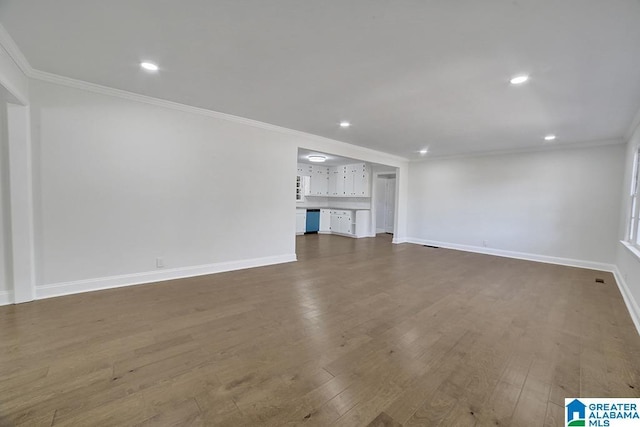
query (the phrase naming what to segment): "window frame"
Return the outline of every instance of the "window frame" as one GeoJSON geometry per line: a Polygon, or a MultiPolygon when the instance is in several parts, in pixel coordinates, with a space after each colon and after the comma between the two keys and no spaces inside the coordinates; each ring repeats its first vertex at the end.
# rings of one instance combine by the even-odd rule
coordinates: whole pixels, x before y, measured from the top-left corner
{"type": "Polygon", "coordinates": [[[640,219],[640,145],[635,149],[629,197],[629,211],[625,241],[630,245],[636,248],[640,249],[640,243],[638,240],[640,237],[638,230],[640,219]]]}

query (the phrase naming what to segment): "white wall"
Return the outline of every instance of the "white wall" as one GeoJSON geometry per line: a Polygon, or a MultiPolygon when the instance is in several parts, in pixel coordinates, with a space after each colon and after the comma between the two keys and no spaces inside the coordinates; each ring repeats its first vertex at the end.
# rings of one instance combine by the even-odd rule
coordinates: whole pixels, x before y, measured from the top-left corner
{"type": "MultiPolygon", "coordinates": [[[[639,332],[640,332],[640,260],[639,256],[633,253],[621,243],[618,242],[616,246],[616,265],[618,269],[618,277],[615,278],[620,282],[623,294],[639,332]]],[[[618,235],[618,240],[625,240],[630,210],[630,199],[628,196],[630,192],[634,156],[635,152],[640,144],[640,127],[639,125],[631,136],[626,147],[626,153],[624,167],[624,180],[621,188],[623,196],[621,206],[620,224],[618,235]]]]}
{"type": "Polygon", "coordinates": [[[32,79],[30,90],[35,190],[38,297],[131,283],[156,278],[156,257],[164,258],[165,270],[268,258],[291,259],[295,258],[295,201],[293,185],[295,179],[298,147],[305,146],[345,156],[357,154],[365,161],[382,160],[407,166],[390,156],[335,141],[312,137],[305,139],[300,133],[272,130],[201,114],[197,114],[32,79]]]}
{"type": "MultiPolygon", "coordinates": [[[[12,236],[19,239],[22,265],[34,265],[36,298],[240,268],[294,259],[295,201],[293,190],[298,148],[305,148],[397,167],[407,177],[407,160],[366,148],[250,120],[160,100],[33,70],[0,24],[0,98],[25,107],[30,128],[27,147],[18,146],[17,154],[33,153],[12,165],[4,139],[5,152],[0,151],[0,171],[3,193],[0,202],[0,278],[13,273],[12,236]],[[35,232],[35,242],[22,233],[15,235],[8,213],[13,201],[20,202],[18,217],[35,232]],[[34,189],[23,194],[21,185],[8,187],[8,173],[13,171],[34,189]],[[165,269],[155,269],[156,257],[164,258],[165,269]]],[[[0,305],[14,300],[5,293],[6,279],[0,282],[0,305]]],[[[20,290],[33,292],[33,280],[21,280],[20,290]]],[[[406,215],[399,215],[400,230],[406,230],[406,215]]]]}
{"type": "Polygon", "coordinates": [[[8,258],[10,250],[10,246],[8,240],[10,227],[8,211],[9,204],[8,153],[7,137],[6,102],[0,96],[0,302],[4,301],[8,301],[8,293],[13,290],[10,281],[9,267],[11,263],[8,258]]]}
{"type": "Polygon", "coordinates": [[[489,249],[581,261],[609,264],[615,262],[623,172],[624,145],[610,145],[597,147],[431,160],[410,164],[409,173],[408,236],[414,242],[438,242],[471,248],[483,248],[483,240],[489,249]]]}
{"type": "Polygon", "coordinates": [[[156,270],[156,257],[164,257],[165,268],[186,267],[231,261],[294,254],[295,215],[292,185],[294,181],[297,147],[279,134],[231,122],[167,109],[37,81],[31,84],[32,134],[36,165],[39,172],[36,194],[41,211],[37,212],[40,285],[156,270]]]}
{"type": "Polygon", "coordinates": [[[9,183],[9,148],[7,110],[7,102],[19,105],[24,105],[28,103],[28,78],[14,60],[13,54],[22,57],[21,53],[14,49],[10,53],[5,46],[15,46],[1,24],[0,26],[0,305],[13,302],[13,279],[11,235],[10,208],[11,197],[9,183]]]}

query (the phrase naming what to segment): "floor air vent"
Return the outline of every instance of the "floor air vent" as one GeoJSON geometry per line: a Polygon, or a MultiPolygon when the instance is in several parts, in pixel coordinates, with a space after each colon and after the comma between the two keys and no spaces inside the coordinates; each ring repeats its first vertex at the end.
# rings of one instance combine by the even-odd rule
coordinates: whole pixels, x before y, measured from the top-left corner
{"type": "Polygon", "coordinates": [[[603,283],[603,284],[605,283],[604,279],[598,278],[596,278],[595,281],[597,283],[603,283]]]}
{"type": "Polygon", "coordinates": [[[423,247],[433,248],[437,248],[436,249],[440,247],[429,245],[423,245],[423,247]]]}

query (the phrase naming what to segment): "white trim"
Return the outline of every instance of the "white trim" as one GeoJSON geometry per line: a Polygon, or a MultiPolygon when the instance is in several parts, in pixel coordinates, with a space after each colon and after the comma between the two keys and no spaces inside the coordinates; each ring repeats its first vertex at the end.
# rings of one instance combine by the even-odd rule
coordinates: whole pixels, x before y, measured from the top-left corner
{"type": "Polygon", "coordinates": [[[508,149],[501,149],[481,151],[476,151],[446,154],[430,154],[423,158],[411,159],[409,163],[418,163],[427,162],[433,159],[450,159],[467,158],[525,153],[529,153],[564,150],[578,149],[612,145],[625,144],[627,140],[621,139],[611,139],[609,140],[600,140],[561,144],[543,144],[536,146],[508,149]]]}
{"type": "Polygon", "coordinates": [[[583,268],[611,272],[615,271],[616,266],[612,264],[582,260],[527,253],[466,245],[427,240],[409,237],[405,240],[409,243],[432,246],[463,251],[497,256],[553,264],[583,268]]]}
{"type": "MultiPolygon", "coordinates": [[[[504,257],[545,263],[569,266],[611,272],[613,274],[628,311],[639,335],[640,335],[640,307],[633,297],[617,266],[613,264],[548,256],[542,255],[486,248],[466,245],[454,244],[436,241],[413,238],[407,238],[408,243],[433,246],[449,249],[504,257]]],[[[621,241],[631,252],[640,257],[640,252],[637,248],[631,247],[625,242],[621,241]]],[[[394,240],[394,243],[401,243],[394,240]]]]}
{"type": "Polygon", "coordinates": [[[7,104],[8,155],[9,159],[10,232],[13,288],[15,303],[31,302],[35,297],[36,272],[35,267],[34,216],[33,180],[33,170],[31,144],[30,107],[12,104],[7,104]]]}
{"type": "Polygon", "coordinates": [[[394,237],[392,240],[392,244],[393,244],[412,243],[409,238],[396,238],[394,233],[394,237]]]}
{"type": "MultiPolygon", "coordinates": [[[[567,148],[581,148],[604,145],[626,143],[640,123],[640,109],[636,114],[629,128],[622,139],[599,141],[590,141],[567,144],[547,144],[535,147],[527,147],[509,150],[493,150],[445,155],[431,155],[423,159],[411,159],[316,135],[242,117],[152,97],[96,84],[34,69],[2,24],[0,22],[0,44],[27,77],[56,84],[136,101],[171,109],[218,118],[291,135],[310,139],[321,142],[328,142],[345,144],[357,149],[362,152],[386,156],[396,161],[405,162],[415,162],[424,161],[430,158],[448,158],[467,157],[553,150],[567,148]]],[[[28,100],[18,99],[24,105],[28,105],[28,100]]]]}
{"type": "Polygon", "coordinates": [[[24,93],[20,90],[8,79],[3,79],[0,85],[4,87],[8,93],[9,97],[6,101],[12,103],[16,103],[23,106],[29,105],[28,95],[24,93]]]}
{"type": "Polygon", "coordinates": [[[627,249],[635,256],[640,260],[640,249],[637,248],[628,242],[623,240],[620,240],[620,243],[627,249]]]}
{"type": "Polygon", "coordinates": [[[640,335],[640,307],[635,299],[634,299],[628,286],[617,266],[616,266],[613,273],[619,289],[627,308],[631,318],[634,324],[639,335],[640,335]]]}
{"type": "Polygon", "coordinates": [[[390,161],[401,162],[409,162],[407,158],[340,141],[259,121],[242,117],[188,105],[122,90],[108,87],[46,72],[33,69],[26,75],[33,79],[86,91],[143,103],[169,109],[205,116],[237,123],[317,142],[346,145],[351,149],[364,156],[368,155],[381,156],[390,161]]]}
{"type": "Polygon", "coordinates": [[[0,44],[11,58],[24,74],[28,76],[32,73],[33,69],[26,58],[17,45],[13,39],[1,23],[0,25],[0,44]]]}
{"type": "Polygon", "coordinates": [[[284,263],[293,262],[297,260],[295,253],[283,255],[234,261],[230,261],[211,264],[129,274],[74,281],[49,284],[36,287],[36,299],[42,299],[85,292],[123,287],[198,276],[284,263]]]}
{"type": "Polygon", "coordinates": [[[0,291],[0,306],[5,305],[9,305],[14,303],[13,292],[11,291],[0,291]]]}

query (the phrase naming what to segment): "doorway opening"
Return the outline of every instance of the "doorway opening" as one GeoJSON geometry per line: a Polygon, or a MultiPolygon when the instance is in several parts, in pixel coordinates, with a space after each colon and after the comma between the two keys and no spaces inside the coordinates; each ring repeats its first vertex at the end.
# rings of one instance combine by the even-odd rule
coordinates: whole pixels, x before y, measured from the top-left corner
{"type": "Polygon", "coordinates": [[[376,234],[383,233],[394,234],[395,212],[396,186],[396,173],[384,173],[377,175],[376,180],[375,208],[376,214],[376,234]]]}
{"type": "MultiPolygon", "coordinates": [[[[296,211],[296,252],[306,252],[334,244],[355,244],[359,247],[366,245],[366,238],[376,237],[378,227],[382,227],[385,233],[394,234],[395,222],[396,167],[366,161],[303,148],[299,148],[295,189],[296,211]],[[384,178],[381,194],[378,183],[380,177],[384,178]],[[381,208],[377,208],[381,196],[383,198],[381,208]],[[299,251],[303,247],[308,249],[299,251]]],[[[388,235],[385,240],[392,241],[388,235]]]]}

